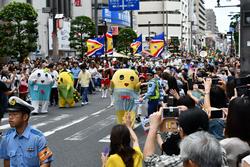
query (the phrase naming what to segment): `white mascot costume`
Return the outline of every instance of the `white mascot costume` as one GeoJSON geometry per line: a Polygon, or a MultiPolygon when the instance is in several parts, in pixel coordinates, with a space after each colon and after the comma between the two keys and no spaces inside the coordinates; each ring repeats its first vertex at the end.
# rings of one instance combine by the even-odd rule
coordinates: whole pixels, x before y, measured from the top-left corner
{"type": "Polygon", "coordinates": [[[47,113],[48,111],[49,102],[51,90],[52,87],[54,82],[51,75],[50,75],[48,70],[46,69],[38,69],[31,74],[28,81],[29,85],[29,91],[31,99],[31,103],[34,108],[34,110],[30,113],[34,114],[43,113],[47,113]]]}

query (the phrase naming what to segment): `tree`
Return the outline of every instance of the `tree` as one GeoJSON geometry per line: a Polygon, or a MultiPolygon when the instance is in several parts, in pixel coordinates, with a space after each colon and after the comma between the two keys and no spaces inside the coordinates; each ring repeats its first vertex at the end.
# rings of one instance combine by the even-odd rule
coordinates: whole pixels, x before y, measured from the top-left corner
{"type": "Polygon", "coordinates": [[[27,57],[30,52],[36,51],[37,47],[38,30],[37,27],[38,26],[37,19],[38,14],[30,4],[26,3],[12,2],[4,7],[0,12],[0,21],[1,19],[0,28],[0,56],[12,56],[17,57],[21,62],[26,57],[27,57]]]}
{"type": "Polygon", "coordinates": [[[69,37],[70,43],[70,47],[75,49],[83,58],[84,55],[86,51],[87,53],[87,48],[86,43],[87,39],[91,38],[95,36],[95,26],[93,22],[89,17],[83,16],[79,16],[77,17],[71,21],[71,26],[70,39],[69,37]]]}
{"type": "Polygon", "coordinates": [[[137,38],[137,34],[130,28],[124,28],[126,29],[121,29],[117,39],[116,48],[118,52],[123,52],[127,55],[131,50],[130,45],[133,41],[133,40],[137,38]]]}

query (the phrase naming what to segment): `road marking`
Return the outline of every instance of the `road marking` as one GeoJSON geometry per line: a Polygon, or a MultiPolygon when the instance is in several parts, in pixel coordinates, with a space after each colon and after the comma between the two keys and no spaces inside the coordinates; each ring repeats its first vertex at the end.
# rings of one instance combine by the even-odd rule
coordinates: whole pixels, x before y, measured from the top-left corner
{"type": "Polygon", "coordinates": [[[44,126],[48,124],[53,123],[56,121],[59,121],[66,118],[70,117],[70,115],[68,114],[63,114],[47,121],[43,122],[33,125],[32,126],[32,127],[37,128],[44,126]]]}
{"type": "MultiPolygon", "coordinates": [[[[47,117],[47,115],[41,115],[37,116],[31,116],[31,121],[33,121],[37,120],[41,118],[47,117]]],[[[10,126],[7,122],[7,124],[0,126],[1,131],[2,130],[9,129],[10,127],[10,126]]],[[[3,118],[3,121],[8,121],[8,118],[3,118]]]]}
{"type": "Polygon", "coordinates": [[[99,115],[99,114],[112,107],[110,104],[109,106],[108,106],[103,109],[91,114],[91,116],[99,115]]]}
{"type": "Polygon", "coordinates": [[[75,141],[81,141],[85,139],[90,135],[102,130],[104,128],[114,123],[116,118],[116,116],[114,115],[112,115],[108,117],[101,121],[100,121],[89,127],[76,133],[71,136],[64,139],[64,140],[75,141]]]}
{"type": "MultiPolygon", "coordinates": [[[[47,117],[47,115],[38,115],[34,116],[29,117],[33,120],[38,120],[36,119],[47,117]]],[[[9,118],[7,116],[6,118],[2,118],[2,122],[7,121],[8,121],[9,118]]]]}
{"type": "MultiPolygon", "coordinates": [[[[98,142],[103,143],[110,143],[110,135],[107,135],[107,136],[99,140],[98,142]]],[[[142,123],[138,123],[134,125],[134,129],[138,128],[141,124],[142,123]]]]}
{"type": "Polygon", "coordinates": [[[87,116],[83,117],[79,119],[73,121],[69,123],[62,126],[60,126],[56,128],[49,131],[43,133],[46,137],[51,135],[58,131],[62,130],[76,124],[81,122],[88,118],[90,116],[87,116]]]}

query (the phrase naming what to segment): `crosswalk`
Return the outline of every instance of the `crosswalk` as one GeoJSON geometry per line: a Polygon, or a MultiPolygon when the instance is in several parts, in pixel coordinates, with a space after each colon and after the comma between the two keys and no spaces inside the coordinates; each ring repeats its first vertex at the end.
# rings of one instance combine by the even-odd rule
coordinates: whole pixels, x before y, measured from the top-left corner
{"type": "MultiPolygon", "coordinates": [[[[76,131],[69,132],[72,134],[69,134],[63,138],[63,140],[68,141],[82,141],[94,134],[98,134],[100,132],[104,129],[109,127],[115,124],[116,120],[116,116],[114,115],[108,115],[101,119],[97,119],[100,121],[96,121],[96,118],[100,116],[103,113],[110,109],[109,105],[108,107],[105,108],[95,112],[88,115],[83,115],[80,117],[73,117],[74,115],[70,113],[66,113],[58,114],[57,116],[53,117],[49,115],[41,115],[31,116],[29,123],[35,128],[40,129],[46,137],[50,136],[55,135],[59,132],[75,126],[80,123],[84,123],[84,121],[89,121],[96,122],[87,126],[82,129],[76,129],[76,131]]],[[[2,120],[2,124],[0,127],[0,131],[6,130],[10,128],[10,127],[8,123],[8,118],[3,118],[2,120]]],[[[110,142],[109,137],[110,139],[110,136],[106,134],[105,137],[98,139],[99,144],[100,143],[106,143],[110,142]]],[[[135,128],[137,128],[141,124],[137,124],[136,123],[135,128]]]]}

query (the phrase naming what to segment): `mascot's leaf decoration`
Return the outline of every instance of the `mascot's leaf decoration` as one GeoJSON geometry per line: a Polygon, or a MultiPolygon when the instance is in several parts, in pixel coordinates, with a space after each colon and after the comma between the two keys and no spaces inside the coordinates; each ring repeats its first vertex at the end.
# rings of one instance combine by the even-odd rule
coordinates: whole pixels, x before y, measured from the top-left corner
{"type": "Polygon", "coordinates": [[[34,109],[31,113],[34,114],[43,113],[47,113],[48,111],[49,101],[50,97],[51,89],[54,83],[54,82],[51,75],[49,74],[48,70],[44,69],[37,69],[37,70],[33,72],[30,76],[28,80],[30,97],[31,97],[31,102],[34,109]]]}
{"type": "Polygon", "coordinates": [[[135,100],[138,100],[138,94],[140,86],[139,78],[137,73],[133,70],[129,69],[120,69],[114,73],[111,83],[111,88],[113,91],[114,102],[117,118],[117,124],[121,124],[123,119],[122,119],[126,111],[127,112],[131,112],[132,126],[134,125],[136,113],[136,107],[135,100]]]}
{"type": "Polygon", "coordinates": [[[57,82],[58,82],[58,86],[59,100],[59,107],[61,108],[66,107],[67,103],[69,106],[70,107],[74,107],[75,103],[74,96],[74,82],[73,75],[69,72],[64,71],[59,74],[57,82]]]}

